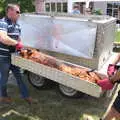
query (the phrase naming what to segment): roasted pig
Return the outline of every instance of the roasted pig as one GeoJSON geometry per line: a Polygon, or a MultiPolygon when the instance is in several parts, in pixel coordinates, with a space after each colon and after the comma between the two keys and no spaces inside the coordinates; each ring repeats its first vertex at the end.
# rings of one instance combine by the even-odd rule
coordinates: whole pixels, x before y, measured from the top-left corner
{"type": "Polygon", "coordinates": [[[53,57],[47,55],[40,52],[36,50],[29,49],[27,50],[21,50],[20,55],[24,58],[29,59],[31,60],[39,63],[42,64],[55,68],[59,70],[70,74],[74,76],[78,77],[83,80],[87,80],[91,82],[95,83],[99,80],[102,79],[94,72],[88,72],[88,70],[84,68],[80,68],[75,66],[66,65],[65,63],[61,62],[53,57]]]}

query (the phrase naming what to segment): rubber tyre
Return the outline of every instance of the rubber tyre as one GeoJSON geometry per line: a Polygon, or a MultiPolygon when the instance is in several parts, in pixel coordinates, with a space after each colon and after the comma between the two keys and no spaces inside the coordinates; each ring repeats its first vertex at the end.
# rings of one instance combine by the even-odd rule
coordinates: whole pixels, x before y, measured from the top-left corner
{"type": "Polygon", "coordinates": [[[58,87],[61,94],[67,97],[75,98],[79,97],[83,97],[84,95],[84,93],[76,91],[75,89],[65,86],[61,84],[58,84],[58,87]]]}
{"type": "Polygon", "coordinates": [[[41,76],[34,74],[36,73],[28,72],[28,79],[31,85],[36,88],[39,89],[45,88],[47,86],[48,82],[49,81],[45,78],[41,76]]]}

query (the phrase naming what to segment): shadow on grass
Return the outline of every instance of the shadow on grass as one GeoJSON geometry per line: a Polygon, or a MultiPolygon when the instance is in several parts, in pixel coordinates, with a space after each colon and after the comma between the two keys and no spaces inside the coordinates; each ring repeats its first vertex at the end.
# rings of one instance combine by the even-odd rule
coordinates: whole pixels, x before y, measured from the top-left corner
{"type": "Polygon", "coordinates": [[[38,103],[30,105],[29,105],[22,99],[20,99],[19,94],[18,88],[16,86],[10,85],[8,91],[9,91],[9,95],[12,95],[14,102],[14,104],[13,105],[9,105],[6,107],[1,107],[0,110],[0,115],[2,116],[6,114],[12,110],[14,111],[16,111],[6,117],[9,120],[50,120],[83,120],[82,117],[84,114],[88,114],[92,115],[95,119],[96,120],[98,120],[98,117],[102,116],[104,113],[108,104],[107,99],[102,97],[100,98],[95,98],[85,95],[84,97],[75,99],[67,98],[62,96],[56,89],[55,84],[54,84],[50,87],[49,85],[49,89],[36,90],[36,89],[32,87],[29,83],[27,83],[32,97],[38,100],[38,103]],[[18,113],[20,114],[15,114],[18,113]],[[33,118],[28,118],[31,117],[33,118]]]}

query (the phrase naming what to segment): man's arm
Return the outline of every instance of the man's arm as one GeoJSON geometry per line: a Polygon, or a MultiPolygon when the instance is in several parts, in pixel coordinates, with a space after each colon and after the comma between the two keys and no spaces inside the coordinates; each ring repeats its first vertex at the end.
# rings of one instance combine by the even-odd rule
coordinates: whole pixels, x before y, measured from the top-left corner
{"type": "MultiPolygon", "coordinates": [[[[114,75],[110,75],[109,78],[113,83],[114,83],[119,80],[120,80],[120,70],[119,69],[115,72],[114,70],[114,75]]],[[[116,65],[119,61],[120,63],[120,53],[116,53],[118,54],[115,54],[114,59],[112,62],[113,65],[116,65]]]]}
{"type": "Polygon", "coordinates": [[[107,72],[109,78],[106,78],[102,80],[98,80],[97,83],[98,85],[102,87],[103,90],[109,90],[113,88],[115,82],[118,82],[120,79],[120,70],[117,70],[117,72],[115,66],[120,60],[120,54],[118,53],[119,54],[115,54],[113,57],[113,61],[112,59],[111,64],[109,64],[107,72]]]}
{"type": "Polygon", "coordinates": [[[118,54],[115,54],[114,59],[112,62],[112,64],[117,64],[120,60],[120,53],[116,53],[118,54]]]}
{"type": "Polygon", "coordinates": [[[13,39],[8,36],[6,31],[0,31],[0,42],[7,45],[14,46],[18,43],[17,41],[13,39]]]}

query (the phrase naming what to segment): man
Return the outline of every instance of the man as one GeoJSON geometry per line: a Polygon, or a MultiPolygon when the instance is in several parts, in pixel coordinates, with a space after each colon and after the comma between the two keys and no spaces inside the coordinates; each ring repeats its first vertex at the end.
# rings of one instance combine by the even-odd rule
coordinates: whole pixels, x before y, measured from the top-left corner
{"type": "Polygon", "coordinates": [[[90,8],[86,8],[85,13],[85,15],[91,15],[92,13],[91,9],[90,8]]]}
{"type": "MultiPolygon", "coordinates": [[[[107,87],[107,85],[110,81],[110,85],[112,83],[114,86],[114,83],[118,82],[119,84],[120,82],[120,66],[117,67],[117,69],[115,65],[120,62],[120,54],[117,54],[115,57],[114,61],[113,61],[112,65],[109,65],[108,68],[108,72],[109,80],[104,83],[104,81],[101,85],[100,83],[101,87],[104,87],[104,85],[107,91],[109,89],[107,89],[109,85],[107,87]]],[[[100,120],[114,120],[112,119],[116,120],[120,120],[120,91],[119,91],[117,96],[111,108],[108,112],[106,116],[102,119],[100,120]]]]}
{"type": "MultiPolygon", "coordinates": [[[[107,71],[109,78],[110,79],[106,79],[98,81],[98,85],[99,85],[101,86],[103,90],[109,90],[113,88],[114,84],[114,83],[118,82],[116,83],[120,83],[120,66],[115,65],[119,62],[120,62],[120,54],[117,54],[115,57],[113,62],[108,67],[108,73],[107,71]]],[[[111,108],[106,115],[107,116],[103,116],[105,117],[99,120],[120,120],[120,90],[118,94],[118,95],[115,100],[111,108]]],[[[87,120],[94,120],[91,118],[87,118],[87,120]]]]}
{"type": "Polygon", "coordinates": [[[13,65],[11,65],[11,53],[15,52],[16,50],[20,50],[23,46],[23,45],[20,39],[21,30],[19,24],[18,25],[17,21],[20,15],[20,7],[18,5],[14,4],[10,4],[7,6],[6,13],[6,17],[0,20],[0,102],[5,103],[11,103],[12,101],[10,97],[8,97],[7,90],[7,83],[10,69],[12,71],[16,79],[23,99],[27,101],[29,103],[33,102],[32,101],[31,97],[29,95],[28,90],[26,86],[22,80],[22,74],[19,67],[17,67],[13,65]]]}
{"type": "Polygon", "coordinates": [[[79,5],[75,4],[73,8],[73,9],[72,13],[75,14],[80,14],[80,9],[79,5]]]}

